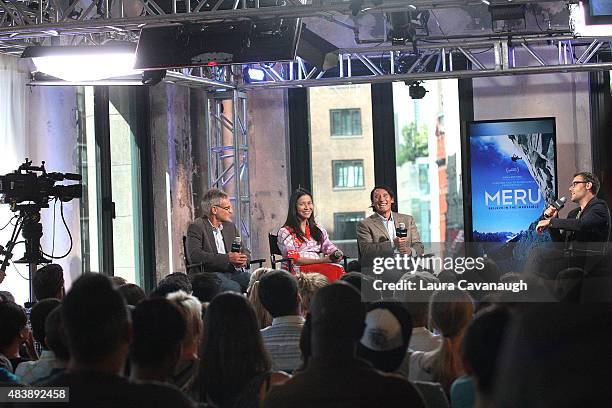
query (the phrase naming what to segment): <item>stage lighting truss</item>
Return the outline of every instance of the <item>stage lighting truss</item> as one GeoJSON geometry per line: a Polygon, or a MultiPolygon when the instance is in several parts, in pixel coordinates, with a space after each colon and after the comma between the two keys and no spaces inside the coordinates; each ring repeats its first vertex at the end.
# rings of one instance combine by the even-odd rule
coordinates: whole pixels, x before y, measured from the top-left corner
{"type": "MultiPolygon", "coordinates": [[[[395,12],[436,9],[469,6],[482,6],[482,0],[359,0],[357,8],[354,1],[334,0],[0,0],[0,42],[34,39],[39,42],[45,39],[61,36],[84,36],[103,33],[138,33],[143,26],[187,22],[202,22],[235,21],[247,19],[258,20],[269,18],[296,17],[319,17],[328,19],[333,16],[344,15],[364,14],[376,12],[395,12]]],[[[553,2],[558,0],[514,0],[512,4],[528,4],[553,2]]],[[[565,0],[576,4],[578,0],[565,0]]]]}
{"type": "Polygon", "coordinates": [[[338,50],[338,65],[325,71],[311,66],[299,58],[294,62],[270,64],[253,64],[252,68],[261,68],[265,73],[265,79],[256,83],[242,84],[241,88],[276,87],[301,87],[401,81],[409,82],[451,78],[468,78],[563,72],[580,72],[604,70],[612,70],[610,58],[601,59],[600,55],[610,55],[612,51],[612,37],[576,38],[572,36],[536,37],[507,37],[487,40],[428,43],[419,44],[418,52],[414,53],[412,45],[402,46],[384,46],[338,50]]]}
{"type": "MultiPolygon", "coordinates": [[[[466,78],[504,75],[605,70],[612,70],[612,63],[600,61],[599,56],[603,51],[611,53],[610,38],[602,37],[592,38],[549,33],[531,36],[509,35],[502,34],[486,38],[454,38],[450,40],[430,38],[415,44],[386,45],[339,50],[336,64],[326,69],[312,66],[307,62],[298,58],[291,62],[252,65],[263,70],[265,78],[259,83],[243,84],[243,67],[224,66],[180,69],[169,71],[164,81],[214,89],[313,86],[452,78],[466,78]]],[[[99,45],[110,39],[137,41],[141,27],[160,24],[290,17],[317,17],[327,19],[331,16],[379,12],[389,13],[406,10],[406,0],[366,0],[355,2],[335,0],[284,0],[282,4],[273,0],[158,0],[0,0],[0,53],[19,55],[28,45],[99,45]],[[127,6],[138,5],[137,12],[127,6]]],[[[483,0],[413,0],[408,6],[412,9],[422,10],[463,6],[482,6],[483,0]]],[[[514,0],[513,4],[545,3],[554,0],[514,0]]],[[[492,5],[503,0],[489,0],[492,5]]],[[[566,0],[573,3],[578,0],[566,0]]]]}

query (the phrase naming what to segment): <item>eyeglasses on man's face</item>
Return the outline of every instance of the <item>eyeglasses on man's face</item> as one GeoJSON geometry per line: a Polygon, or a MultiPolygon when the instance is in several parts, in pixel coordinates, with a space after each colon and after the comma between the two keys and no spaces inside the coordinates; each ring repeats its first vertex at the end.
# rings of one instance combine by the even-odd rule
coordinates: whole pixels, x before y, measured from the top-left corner
{"type": "Polygon", "coordinates": [[[231,205],[225,206],[217,205],[213,205],[216,207],[220,208],[229,212],[233,212],[232,206],[231,205]]]}
{"type": "Polygon", "coordinates": [[[586,185],[587,181],[572,181],[571,185],[570,183],[570,188],[572,188],[576,187],[576,185],[585,183],[586,185]]]}

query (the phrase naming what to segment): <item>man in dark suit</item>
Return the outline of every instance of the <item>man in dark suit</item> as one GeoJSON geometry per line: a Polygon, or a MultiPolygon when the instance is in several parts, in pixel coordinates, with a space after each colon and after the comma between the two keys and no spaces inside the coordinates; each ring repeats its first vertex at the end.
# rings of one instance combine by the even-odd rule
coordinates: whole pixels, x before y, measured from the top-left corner
{"type": "Polygon", "coordinates": [[[362,266],[371,266],[374,258],[379,257],[391,257],[397,254],[405,254],[411,256],[423,255],[424,249],[417,227],[412,216],[398,213],[392,211],[392,206],[395,202],[393,191],[387,186],[377,186],[371,191],[370,198],[374,214],[357,224],[357,240],[359,251],[359,259],[362,266]],[[400,223],[406,224],[407,232],[407,237],[397,237],[396,231],[400,223]]]}
{"type": "Polygon", "coordinates": [[[542,270],[548,269],[553,273],[543,273],[551,278],[557,271],[551,269],[560,269],[557,265],[560,261],[563,267],[577,266],[586,270],[596,261],[593,257],[603,255],[609,238],[610,224],[610,215],[608,207],[605,201],[596,197],[600,187],[600,183],[596,176],[589,172],[581,172],[575,174],[569,188],[571,201],[579,205],[579,207],[570,211],[565,219],[558,218],[558,210],[551,206],[545,210],[543,219],[538,222],[536,229],[539,234],[548,229],[553,241],[564,243],[561,257],[557,251],[557,256],[548,256],[548,266],[543,262],[537,267],[542,270]]]}
{"type": "Polygon", "coordinates": [[[536,230],[540,233],[548,228],[554,241],[561,242],[608,242],[610,219],[609,209],[605,201],[596,197],[600,184],[596,176],[588,172],[582,172],[575,175],[569,188],[571,201],[579,205],[579,207],[571,211],[565,220],[558,218],[558,211],[552,206],[547,209],[544,214],[544,219],[538,222],[536,230]]]}
{"type": "Polygon", "coordinates": [[[188,273],[206,272],[215,273],[221,281],[221,290],[231,290],[239,292],[246,292],[250,275],[242,269],[248,265],[248,258],[244,246],[240,252],[230,252],[235,238],[240,236],[236,227],[231,221],[233,212],[229,196],[222,190],[213,188],[207,191],[202,200],[203,217],[197,219],[189,225],[187,232],[186,247],[186,258],[190,264],[202,264],[198,267],[189,268],[188,273]]]}

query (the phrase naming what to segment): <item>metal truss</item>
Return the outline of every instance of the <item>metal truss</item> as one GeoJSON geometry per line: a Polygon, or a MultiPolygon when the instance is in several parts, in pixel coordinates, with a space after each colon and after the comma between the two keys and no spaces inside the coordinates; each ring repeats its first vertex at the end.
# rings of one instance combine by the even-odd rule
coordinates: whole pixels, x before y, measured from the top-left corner
{"type": "Polygon", "coordinates": [[[229,194],[234,207],[234,221],[241,233],[243,245],[250,249],[251,226],[250,217],[249,163],[247,108],[247,97],[245,93],[235,90],[221,92],[209,92],[207,110],[208,114],[207,129],[207,138],[209,150],[208,170],[209,178],[209,187],[216,187],[224,190],[229,194]]]}
{"type": "MultiPolygon", "coordinates": [[[[61,36],[84,36],[93,34],[110,33],[120,34],[133,33],[137,34],[143,26],[185,22],[214,22],[250,19],[254,20],[283,17],[323,17],[328,18],[335,15],[350,15],[386,11],[404,11],[409,8],[434,9],[484,5],[482,0],[363,0],[355,1],[333,0],[156,0],[0,0],[0,41],[9,41],[53,38],[61,36]]],[[[514,0],[512,4],[527,4],[557,2],[561,0],[514,0]]],[[[485,4],[507,4],[506,0],[489,0],[485,4]]],[[[579,0],[564,0],[568,3],[577,3],[579,0]]]]}
{"type": "Polygon", "coordinates": [[[519,37],[474,41],[426,43],[419,44],[416,54],[413,48],[386,46],[367,48],[344,49],[338,51],[338,62],[335,67],[325,70],[309,66],[302,58],[292,62],[280,62],[272,64],[255,64],[251,67],[262,69],[266,75],[263,82],[241,84],[240,88],[278,87],[282,88],[320,86],[399,81],[415,81],[450,78],[468,78],[526,74],[612,70],[612,62],[599,62],[598,56],[605,53],[612,57],[612,38],[578,38],[570,36],[552,37],[519,37]]]}

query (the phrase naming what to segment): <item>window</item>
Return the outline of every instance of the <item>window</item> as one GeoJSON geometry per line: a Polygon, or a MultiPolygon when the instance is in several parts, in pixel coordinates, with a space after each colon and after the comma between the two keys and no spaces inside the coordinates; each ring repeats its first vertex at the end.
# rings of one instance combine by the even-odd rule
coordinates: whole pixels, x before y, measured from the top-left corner
{"type": "Polygon", "coordinates": [[[357,109],[330,109],[331,131],[331,137],[354,136],[362,136],[361,111],[358,107],[357,109]]]}
{"type": "Polygon", "coordinates": [[[463,213],[461,179],[461,155],[458,82],[453,79],[426,82],[425,86],[429,91],[423,99],[413,100],[408,94],[408,88],[402,83],[393,83],[396,150],[397,201],[399,212],[413,215],[423,242],[452,242],[462,239],[463,229],[463,213]]]}
{"type": "Polygon", "coordinates": [[[336,232],[334,214],[367,212],[370,204],[369,190],[374,184],[374,164],[372,126],[372,97],[370,84],[312,87],[307,89],[308,101],[308,114],[311,157],[310,163],[311,185],[315,207],[316,220],[326,229],[334,243],[350,258],[356,258],[358,254],[356,238],[335,240],[346,235],[344,232],[336,232]],[[356,112],[361,135],[357,137],[338,137],[330,138],[333,112],[356,112]],[[353,167],[342,171],[343,163],[353,167]],[[345,172],[341,179],[335,172],[345,172]],[[355,188],[348,187],[354,185],[362,186],[355,188]],[[354,162],[358,162],[356,169],[354,162]],[[337,167],[332,163],[338,163],[337,167]]]}
{"type": "Polygon", "coordinates": [[[344,212],[340,213],[334,213],[334,233],[333,240],[357,240],[356,229],[357,223],[361,221],[365,218],[365,212],[344,212]]]}
{"type": "Polygon", "coordinates": [[[131,283],[143,286],[142,247],[140,164],[140,155],[136,140],[136,109],[135,88],[118,86],[109,88],[108,101],[110,163],[112,199],[114,207],[114,213],[112,219],[112,242],[104,242],[102,232],[103,227],[102,202],[103,198],[100,151],[96,143],[94,119],[94,87],[84,87],[79,92],[79,110],[85,124],[79,136],[80,165],[84,183],[84,199],[80,200],[82,219],[81,227],[83,263],[83,271],[104,272],[103,257],[103,245],[113,245],[113,275],[122,277],[131,283]]]}
{"type": "Polygon", "coordinates": [[[364,171],[363,160],[332,160],[333,176],[333,188],[357,188],[364,187],[364,171]]]}

